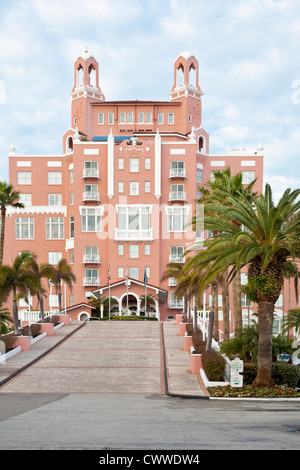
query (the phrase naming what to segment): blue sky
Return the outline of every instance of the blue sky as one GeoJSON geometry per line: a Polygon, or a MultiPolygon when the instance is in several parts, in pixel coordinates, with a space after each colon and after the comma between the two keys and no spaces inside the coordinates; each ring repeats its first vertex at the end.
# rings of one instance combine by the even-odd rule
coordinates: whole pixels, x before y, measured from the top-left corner
{"type": "Polygon", "coordinates": [[[277,198],[287,187],[300,188],[300,0],[51,0],[0,0],[1,11],[0,24],[0,179],[8,179],[8,152],[12,141],[18,154],[62,154],[62,134],[70,125],[70,92],[73,85],[73,64],[86,46],[100,64],[100,86],[107,100],[130,99],[155,99],[168,100],[173,81],[173,63],[181,51],[190,50],[199,61],[201,87],[204,93],[203,110],[204,127],[210,135],[210,149],[212,154],[227,153],[227,148],[243,146],[255,147],[261,142],[264,148],[264,161],[265,181],[270,183],[277,198]]]}

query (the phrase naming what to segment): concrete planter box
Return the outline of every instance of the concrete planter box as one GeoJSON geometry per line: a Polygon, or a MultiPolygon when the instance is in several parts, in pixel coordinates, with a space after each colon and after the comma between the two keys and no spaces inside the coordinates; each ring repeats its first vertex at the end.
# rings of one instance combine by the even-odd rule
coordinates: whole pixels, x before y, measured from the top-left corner
{"type": "Polygon", "coordinates": [[[176,314],[176,325],[180,325],[178,324],[181,323],[183,318],[183,315],[181,314],[176,314]]]}
{"type": "Polygon", "coordinates": [[[190,351],[192,346],[193,346],[192,336],[185,335],[183,339],[183,349],[184,351],[188,351],[188,352],[190,351]]]}
{"type": "Polygon", "coordinates": [[[67,314],[63,314],[59,315],[55,314],[56,317],[59,317],[59,323],[63,323],[65,325],[69,325],[71,322],[70,316],[67,314]]]}
{"type": "Polygon", "coordinates": [[[44,332],[49,336],[50,336],[54,334],[54,324],[52,323],[39,323],[41,333],[45,333],[44,332]]]}
{"type": "Polygon", "coordinates": [[[221,387],[229,385],[229,382],[227,381],[221,382],[213,381],[209,381],[204,370],[204,369],[201,368],[200,373],[200,375],[202,379],[205,386],[206,387],[210,387],[219,386],[221,387]]]}
{"type": "Polygon", "coordinates": [[[31,349],[31,341],[32,337],[30,336],[16,336],[15,339],[14,344],[14,348],[21,347],[21,349],[22,351],[26,351],[31,349]]]}
{"type": "Polygon", "coordinates": [[[190,323],[179,323],[179,335],[181,336],[185,336],[187,330],[186,329],[187,325],[191,325],[192,327],[192,324],[190,323]]]}
{"type": "Polygon", "coordinates": [[[202,369],[202,355],[200,354],[190,354],[190,369],[192,374],[200,374],[200,369],[202,369]]]}

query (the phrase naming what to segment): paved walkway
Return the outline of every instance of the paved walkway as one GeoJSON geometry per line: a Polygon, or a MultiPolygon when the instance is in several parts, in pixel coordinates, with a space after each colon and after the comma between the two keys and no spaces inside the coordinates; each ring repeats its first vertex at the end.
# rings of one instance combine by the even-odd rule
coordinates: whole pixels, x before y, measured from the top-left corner
{"type": "Polygon", "coordinates": [[[22,352],[7,360],[5,364],[0,364],[0,393],[112,393],[173,394],[183,396],[202,397],[208,395],[201,381],[200,376],[192,375],[189,370],[189,354],[183,350],[183,338],[178,335],[178,326],[172,321],[163,323],[150,321],[140,322],[123,321],[101,322],[89,322],[85,323],[72,321],[70,325],[66,325],[56,330],[53,336],[47,336],[32,346],[31,350],[22,352]]]}

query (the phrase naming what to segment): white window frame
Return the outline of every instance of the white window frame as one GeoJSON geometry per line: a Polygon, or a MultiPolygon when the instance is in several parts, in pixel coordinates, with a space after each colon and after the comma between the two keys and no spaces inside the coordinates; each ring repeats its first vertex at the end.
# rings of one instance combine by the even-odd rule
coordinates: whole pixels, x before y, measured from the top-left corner
{"type": "Polygon", "coordinates": [[[139,258],[139,245],[137,244],[130,244],[129,247],[129,258],[139,258]]]}
{"type": "Polygon", "coordinates": [[[87,232],[100,232],[101,230],[101,210],[97,208],[85,207],[87,208],[81,208],[81,228],[82,232],[86,233],[87,232]],[[92,219],[93,221],[93,230],[89,230],[89,222],[91,223],[92,219]]]}
{"type": "Polygon", "coordinates": [[[167,231],[170,232],[186,232],[187,230],[187,220],[188,210],[189,208],[185,206],[179,207],[181,206],[178,206],[174,207],[170,207],[166,208],[167,216],[167,231]],[[175,220],[175,217],[177,217],[181,220],[175,220]]]}
{"type": "Polygon", "coordinates": [[[62,252],[48,252],[48,263],[53,265],[57,265],[58,263],[62,258],[62,252]]]}
{"type": "Polygon", "coordinates": [[[174,113],[168,113],[168,124],[170,125],[174,125],[174,113]]]}
{"type": "Polygon", "coordinates": [[[98,125],[104,125],[104,113],[98,113],[98,125]]]}
{"type": "Polygon", "coordinates": [[[51,240],[64,239],[64,218],[62,217],[46,217],[45,221],[46,227],[46,238],[47,240],[51,240]],[[57,232],[58,236],[53,236],[54,234],[53,233],[56,228],[57,228],[57,232]]]}
{"type": "Polygon", "coordinates": [[[32,206],[32,194],[30,193],[21,193],[20,195],[19,202],[23,203],[25,207],[26,206],[32,206]]]}
{"type": "Polygon", "coordinates": [[[48,193],[48,206],[61,206],[62,204],[62,194],[60,193],[48,193]],[[52,202],[51,200],[52,198],[52,202]]]}
{"type": "Polygon", "coordinates": [[[124,170],[124,159],[125,158],[122,157],[118,158],[118,170],[124,170]]]}
{"type": "Polygon", "coordinates": [[[131,173],[135,173],[139,172],[139,158],[130,158],[130,171],[131,173]]]}
{"type": "Polygon", "coordinates": [[[151,186],[150,181],[145,181],[144,183],[144,187],[145,193],[150,193],[151,191],[151,186]]]}
{"type": "Polygon", "coordinates": [[[34,218],[32,217],[16,217],[15,222],[15,233],[16,239],[20,240],[25,239],[23,240],[30,239],[34,239],[34,218]],[[29,236],[23,236],[27,234],[29,236]]]}
{"type": "Polygon", "coordinates": [[[242,184],[248,184],[252,182],[255,178],[255,171],[242,171],[242,184]]]}
{"type": "Polygon", "coordinates": [[[114,123],[114,114],[113,112],[109,112],[108,115],[108,123],[109,125],[113,125],[114,123]]]}
{"type": "Polygon", "coordinates": [[[124,193],[124,182],[122,181],[118,181],[118,193],[124,193]]]}
{"type": "Polygon", "coordinates": [[[145,170],[150,170],[151,168],[151,159],[148,157],[146,157],[144,162],[144,166],[145,170]]]}
{"type": "Polygon", "coordinates": [[[18,184],[21,185],[31,185],[32,179],[32,174],[30,170],[30,172],[24,171],[26,172],[18,172],[17,176],[18,180],[18,184]]]}
{"type": "Polygon", "coordinates": [[[138,275],[139,277],[139,268],[137,267],[129,267],[129,276],[130,278],[138,280],[139,279],[138,275]]]}
{"type": "Polygon", "coordinates": [[[62,183],[62,172],[48,172],[48,185],[61,185],[62,183]]]}
{"type": "Polygon", "coordinates": [[[130,196],[138,196],[139,194],[139,182],[130,182],[130,196]]]}
{"type": "Polygon", "coordinates": [[[164,124],[164,113],[160,112],[158,114],[158,124],[164,124]]]}

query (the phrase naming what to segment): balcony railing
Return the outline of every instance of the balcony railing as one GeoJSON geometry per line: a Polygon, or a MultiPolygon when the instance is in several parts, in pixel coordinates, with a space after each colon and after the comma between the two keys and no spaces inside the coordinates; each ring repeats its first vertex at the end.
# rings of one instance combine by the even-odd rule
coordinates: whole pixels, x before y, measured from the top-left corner
{"type": "Polygon", "coordinates": [[[183,168],[179,168],[175,169],[170,169],[169,174],[169,178],[182,178],[186,179],[186,170],[183,168]]]}
{"type": "Polygon", "coordinates": [[[185,257],[183,257],[179,255],[170,255],[169,258],[169,262],[172,263],[184,263],[185,261],[185,257]]]}
{"type": "Polygon", "coordinates": [[[88,192],[84,192],[83,195],[83,201],[91,201],[100,202],[100,194],[98,192],[94,192],[90,191],[88,192]]]}
{"type": "Polygon", "coordinates": [[[100,178],[99,174],[99,170],[94,168],[85,168],[83,171],[83,179],[95,178],[99,180],[100,178]]]}
{"type": "Polygon", "coordinates": [[[100,286],[100,280],[99,278],[89,277],[85,277],[83,280],[83,286],[100,286]]]}
{"type": "Polygon", "coordinates": [[[175,278],[169,278],[168,282],[168,286],[171,287],[173,287],[177,285],[177,279],[175,278]]]}
{"type": "Polygon", "coordinates": [[[66,248],[65,246],[66,251],[74,249],[74,238],[68,238],[70,239],[66,239],[66,248]]]}
{"type": "Polygon", "coordinates": [[[118,241],[152,241],[153,239],[153,232],[152,228],[148,229],[134,230],[128,230],[115,228],[115,240],[118,241]]]}
{"type": "Polygon", "coordinates": [[[169,308],[174,308],[175,310],[175,308],[179,309],[183,308],[184,305],[183,300],[170,300],[168,306],[169,304],[169,308]]]}
{"type": "Polygon", "coordinates": [[[87,254],[83,255],[83,263],[86,264],[100,264],[100,256],[98,255],[92,255],[87,254]]]}
{"type": "Polygon", "coordinates": [[[184,192],[170,192],[169,195],[169,202],[176,201],[186,201],[186,193],[184,192]]]}

